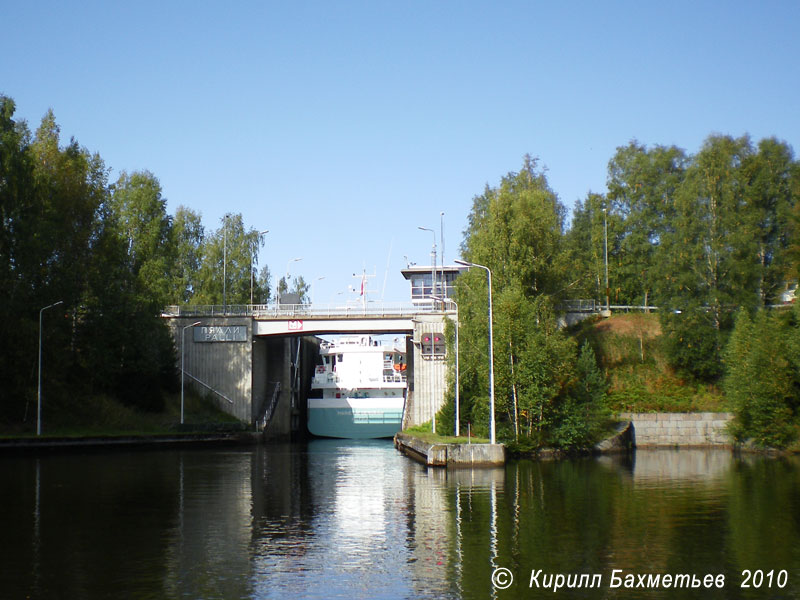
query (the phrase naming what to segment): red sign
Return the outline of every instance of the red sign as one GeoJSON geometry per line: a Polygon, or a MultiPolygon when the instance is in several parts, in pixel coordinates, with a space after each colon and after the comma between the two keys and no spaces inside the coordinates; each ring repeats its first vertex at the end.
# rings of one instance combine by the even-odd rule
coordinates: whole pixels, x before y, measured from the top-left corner
{"type": "Polygon", "coordinates": [[[288,330],[291,331],[299,331],[303,330],[303,321],[301,320],[292,320],[288,321],[288,330]]]}

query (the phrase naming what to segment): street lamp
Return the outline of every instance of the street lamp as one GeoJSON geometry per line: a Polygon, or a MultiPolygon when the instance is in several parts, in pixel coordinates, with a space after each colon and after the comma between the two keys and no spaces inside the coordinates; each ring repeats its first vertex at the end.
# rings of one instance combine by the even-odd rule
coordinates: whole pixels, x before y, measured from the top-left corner
{"type": "Polygon", "coordinates": [[[227,234],[228,214],[224,215],[223,230],[223,303],[223,314],[228,310],[226,308],[227,304],[227,234]]]}
{"type": "Polygon", "coordinates": [[[431,253],[432,261],[432,271],[431,292],[430,294],[432,299],[435,293],[436,267],[437,259],[437,255],[436,234],[434,230],[426,227],[418,226],[419,230],[427,231],[433,233],[433,244],[431,253]]]}
{"type": "Polygon", "coordinates": [[[453,300],[449,298],[437,297],[436,300],[452,303],[455,307],[456,311],[455,326],[455,370],[456,374],[455,397],[455,437],[459,437],[460,433],[460,409],[459,390],[460,386],[459,365],[459,311],[457,303],[453,300]]]}
{"type": "Polygon", "coordinates": [[[180,422],[182,426],[184,423],[184,355],[185,357],[184,351],[185,333],[186,329],[199,325],[202,322],[198,321],[182,328],[181,341],[181,417],[180,422]]]}
{"type": "MultiPolygon", "coordinates": [[[[253,262],[253,256],[256,250],[255,247],[251,253],[250,276],[251,274],[250,291],[250,301],[251,307],[254,303],[253,294],[254,283],[253,262]]],[[[257,233],[257,239],[256,248],[261,236],[269,233],[269,230],[265,230],[257,233]]]]}
{"type": "Polygon", "coordinates": [[[38,388],[37,411],[37,436],[41,435],[41,419],[42,397],[42,319],[44,310],[63,304],[63,301],[59,301],[44,307],[39,311],[39,343],[38,366],[38,388]]]}
{"type": "Polygon", "coordinates": [[[490,269],[486,266],[465,261],[459,260],[454,260],[457,264],[469,267],[477,267],[486,270],[488,277],[488,321],[489,329],[489,374],[490,396],[490,440],[491,444],[495,444],[495,404],[494,381],[493,353],[492,298],[492,278],[490,269]]]}
{"type": "Polygon", "coordinates": [[[295,257],[297,258],[292,258],[287,261],[286,273],[285,278],[285,282],[287,290],[288,292],[289,287],[290,267],[291,263],[301,261],[303,257],[295,257]]]}
{"type": "Polygon", "coordinates": [[[609,287],[608,264],[608,254],[607,231],[607,208],[605,207],[603,208],[604,216],[604,246],[605,268],[606,299],[606,312],[610,311],[609,287]]]}
{"type": "Polygon", "coordinates": [[[315,294],[314,290],[316,281],[319,281],[325,279],[325,276],[319,276],[314,280],[312,281],[311,298],[311,302],[312,306],[314,304],[315,294]]]}

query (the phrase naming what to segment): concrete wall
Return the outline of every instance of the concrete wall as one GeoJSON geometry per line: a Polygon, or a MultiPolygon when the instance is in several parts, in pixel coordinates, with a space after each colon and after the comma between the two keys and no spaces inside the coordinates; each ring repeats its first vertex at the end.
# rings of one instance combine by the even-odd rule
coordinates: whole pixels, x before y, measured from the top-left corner
{"type": "Polygon", "coordinates": [[[290,348],[291,338],[285,337],[272,337],[268,338],[257,338],[254,347],[254,353],[261,344],[264,348],[263,354],[259,353],[253,371],[259,374],[258,379],[265,381],[265,392],[262,402],[258,403],[254,402],[256,409],[255,416],[260,417],[264,402],[269,402],[276,383],[280,382],[281,387],[275,411],[265,434],[271,438],[283,439],[291,436],[291,414],[290,365],[289,358],[291,354],[290,348]]]}
{"type": "Polygon", "coordinates": [[[733,442],[727,434],[725,429],[728,423],[734,416],[730,413],[710,413],[620,413],[620,420],[630,420],[633,424],[633,442],[636,447],[663,446],[730,446],[733,442]]]}
{"type": "Polygon", "coordinates": [[[254,360],[253,368],[254,388],[254,415],[259,418],[265,402],[269,402],[276,382],[280,382],[280,392],[275,411],[269,424],[265,431],[265,436],[271,440],[279,439],[284,440],[298,434],[302,436],[306,431],[305,426],[307,415],[306,401],[319,355],[319,341],[316,337],[276,336],[272,337],[255,338],[253,346],[254,360]],[[297,346],[300,345],[299,360],[299,376],[295,379],[292,364],[298,358],[297,346]],[[263,398],[258,398],[257,390],[263,381],[263,398]],[[296,380],[297,388],[292,388],[296,380]]]}
{"type": "Polygon", "coordinates": [[[203,386],[187,376],[184,381],[187,388],[191,388],[202,394],[209,394],[221,409],[243,421],[250,422],[252,417],[252,331],[250,318],[217,317],[213,319],[203,319],[201,326],[228,327],[240,326],[246,328],[246,335],[244,341],[195,341],[195,327],[186,329],[181,341],[183,328],[197,321],[195,317],[171,318],[169,324],[176,342],[179,369],[180,365],[182,346],[185,372],[205,383],[208,387],[203,386]],[[228,402],[219,393],[233,401],[228,402]]]}
{"type": "Polygon", "coordinates": [[[444,403],[447,367],[446,357],[427,354],[422,353],[421,341],[423,334],[444,333],[444,320],[442,315],[425,315],[416,317],[414,324],[414,330],[408,350],[409,368],[409,385],[407,393],[406,413],[404,417],[404,428],[421,424],[432,420],[435,413],[439,411],[444,403]]]}

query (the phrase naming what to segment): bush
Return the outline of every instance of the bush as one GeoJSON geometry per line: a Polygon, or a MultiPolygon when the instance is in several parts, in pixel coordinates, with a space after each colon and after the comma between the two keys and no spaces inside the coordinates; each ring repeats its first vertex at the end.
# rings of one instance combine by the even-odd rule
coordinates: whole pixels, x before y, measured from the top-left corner
{"type": "Polygon", "coordinates": [[[664,318],[665,324],[664,351],[667,356],[670,366],[680,372],[701,381],[710,382],[716,381],[723,373],[721,357],[721,349],[722,345],[721,334],[699,311],[690,313],[674,314],[664,318]]]}

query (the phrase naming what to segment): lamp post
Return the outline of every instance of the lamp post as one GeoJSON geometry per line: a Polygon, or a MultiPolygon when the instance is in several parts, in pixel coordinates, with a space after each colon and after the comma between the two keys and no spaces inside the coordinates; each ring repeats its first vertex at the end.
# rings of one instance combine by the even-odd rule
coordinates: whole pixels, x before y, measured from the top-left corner
{"type": "Polygon", "coordinates": [[[437,248],[436,241],[436,234],[434,230],[426,227],[418,226],[419,230],[427,231],[433,233],[433,244],[431,253],[432,261],[432,267],[431,276],[432,274],[431,289],[430,295],[433,303],[433,297],[436,292],[436,285],[435,287],[436,279],[437,248]]]}
{"type": "Polygon", "coordinates": [[[182,426],[184,423],[184,355],[185,330],[198,325],[202,322],[198,321],[193,323],[182,328],[181,343],[181,417],[180,422],[182,426]]]}
{"type": "Polygon", "coordinates": [[[289,288],[290,267],[291,263],[301,261],[303,257],[295,257],[297,258],[292,258],[287,261],[286,273],[285,277],[285,281],[287,292],[289,288]]]}
{"type": "Polygon", "coordinates": [[[492,278],[490,269],[486,266],[465,261],[459,260],[455,260],[454,262],[461,265],[469,267],[477,267],[485,270],[488,275],[488,309],[489,353],[489,375],[490,397],[490,440],[491,444],[495,444],[496,440],[495,435],[495,404],[494,381],[493,352],[493,328],[492,323],[493,319],[492,310],[492,278]]]}
{"type": "Polygon", "coordinates": [[[60,301],[44,307],[39,311],[39,342],[38,365],[38,384],[37,407],[37,436],[41,435],[42,425],[41,419],[42,399],[42,334],[43,312],[50,308],[63,304],[63,301],[60,301]]]}
{"type": "Polygon", "coordinates": [[[315,299],[315,283],[318,281],[325,279],[325,276],[320,276],[316,278],[316,279],[312,281],[311,298],[311,303],[313,306],[315,299]]]}
{"type": "Polygon", "coordinates": [[[456,374],[455,395],[455,437],[460,437],[460,407],[459,390],[460,386],[459,365],[459,311],[457,303],[453,300],[448,298],[439,297],[435,299],[442,301],[443,303],[448,302],[453,304],[456,310],[455,327],[455,370],[456,374]]]}
{"type": "Polygon", "coordinates": [[[606,312],[610,311],[609,283],[608,268],[608,255],[607,232],[607,208],[605,207],[603,208],[604,216],[604,250],[605,272],[606,301],[606,312]]]}
{"type": "MultiPolygon", "coordinates": [[[[251,258],[250,271],[251,278],[250,287],[250,303],[252,307],[254,300],[253,296],[254,282],[254,276],[253,269],[254,255],[256,250],[255,248],[254,248],[250,258],[251,258]]],[[[257,236],[256,249],[259,241],[262,235],[265,235],[269,233],[269,230],[265,230],[258,232],[257,236]]]]}
{"type": "Polygon", "coordinates": [[[227,233],[228,213],[223,218],[223,314],[227,311],[227,246],[227,233]]]}
{"type": "Polygon", "coordinates": [[[440,290],[439,294],[443,297],[447,297],[447,290],[444,273],[445,259],[445,248],[444,225],[444,213],[443,210],[440,214],[440,233],[441,257],[440,280],[439,282],[440,286],[440,290]]]}

